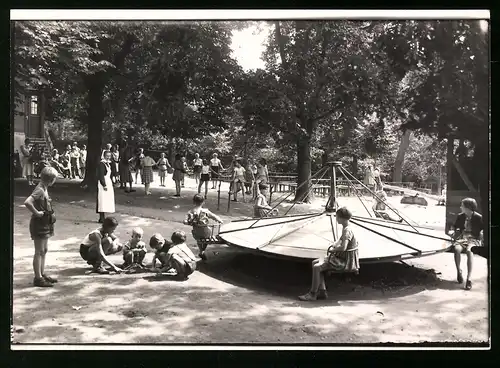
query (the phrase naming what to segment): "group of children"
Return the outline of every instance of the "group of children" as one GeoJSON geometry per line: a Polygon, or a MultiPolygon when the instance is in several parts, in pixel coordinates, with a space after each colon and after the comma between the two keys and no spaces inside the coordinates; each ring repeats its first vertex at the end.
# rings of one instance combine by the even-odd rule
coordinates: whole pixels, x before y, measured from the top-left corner
{"type": "MultiPolygon", "coordinates": [[[[142,265],[147,252],[146,246],[143,240],[143,230],[139,228],[132,229],[131,240],[122,245],[114,233],[118,225],[117,219],[109,216],[103,220],[102,226],[86,235],[80,245],[80,256],[92,267],[92,271],[100,274],[110,272],[103,267],[103,262],[116,272],[121,272],[132,264],[142,265]],[[107,256],[121,252],[123,253],[123,266],[117,267],[107,256]]],[[[54,225],[56,220],[48,191],[49,187],[55,183],[58,173],[53,167],[46,167],[41,171],[40,182],[24,203],[26,207],[32,214],[29,227],[31,237],[34,242],[35,251],[33,261],[34,277],[34,286],[51,287],[58,281],[45,273],[45,263],[49,238],[54,235],[54,225]]],[[[352,213],[344,207],[337,210],[336,215],[337,220],[342,226],[342,236],[328,248],[326,257],[312,261],[312,283],[310,291],[298,298],[305,301],[327,298],[324,276],[328,272],[356,272],[359,268],[358,243],[349,223],[352,213]]],[[[461,203],[461,212],[457,218],[450,236],[453,240],[453,247],[457,272],[457,282],[464,283],[460,264],[462,252],[467,255],[467,275],[465,285],[466,291],[472,288],[471,275],[473,264],[472,246],[481,246],[483,227],[482,217],[477,211],[477,202],[471,198],[464,198],[461,203]]],[[[186,244],[186,234],[182,231],[175,231],[171,236],[171,241],[165,240],[161,234],[154,234],[148,242],[155,253],[152,266],[154,271],[161,272],[173,270],[184,280],[196,270],[196,257],[186,244]],[[155,267],[158,260],[160,267],[155,267]]],[[[206,240],[212,235],[209,220],[222,224],[222,219],[204,207],[204,197],[198,194],[193,197],[194,208],[187,213],[184,223],[193,227],[192,234],[198,245],[200,258],[205,259],[206,240]]],[[[259,210],[270,210],[263,198],[261,200],[259,210]]],[[[265,186],[261,184],[261,195],[265,194],[265,186]]]]}

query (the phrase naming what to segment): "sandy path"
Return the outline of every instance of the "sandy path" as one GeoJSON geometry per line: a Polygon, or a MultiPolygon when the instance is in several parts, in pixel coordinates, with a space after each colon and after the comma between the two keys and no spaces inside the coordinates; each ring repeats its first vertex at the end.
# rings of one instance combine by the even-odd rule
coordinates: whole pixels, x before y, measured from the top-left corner
{"type": "MultiPolygon", "coordinates": [[[[49,244],[48,269],[61,281],[52,289],[33,288],[31,265],[33,248],[27,228],[29,214],[22,206],[22,198],[14,198],[14,288],[13,292],[14,342],[20,343],[335,343],[415,342],[420,341],[488,341],[488,317],[487,269],[485,259],[475,256],[474,290],[465,291],[456,282],[452,254],[441,254],[411,262],[420,268],[411,268],[398,264],[369,265],[361,271],[360,279],[347,281],[334,277],[328,281],[330,300],[306,304],[296,300],[296,295],[306,291],[310,280],[310,266],[278,260],[272,260],[239,252],[220,245],[209,254],[210,261],[184,283],[171,280],[153,281],[149,274],[94,276],[84,275],[87,265],[79,258],[78,245],[85,233],[96,227],[94,212],[80,205],[56,203],[57,218],[56,233],[49,244]],[[424,269],[435,269],[441,273],[437,279],[424,269]],[[386,286],[397,282],[395,287],[386,286]]],[[[167,234],[176,229],[190,230],[178,222],[165,221],[130,215],[144,210],[131,207],[124,214],[118,207],[119,235],[123,238],[128,237],[127,232],[132,226],[144,227],[146,237],[157,231],[167,234]]],[[[156,216],[163,217],[166,210],[156,216]]]]}

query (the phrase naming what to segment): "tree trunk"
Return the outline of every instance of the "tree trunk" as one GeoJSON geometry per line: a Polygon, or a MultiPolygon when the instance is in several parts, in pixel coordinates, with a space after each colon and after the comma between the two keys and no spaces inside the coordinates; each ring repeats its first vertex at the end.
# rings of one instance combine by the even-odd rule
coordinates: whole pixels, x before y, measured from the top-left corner
{"type": "Polygon", "coordinates": [[[355,176],[357,176],[358,172],[358,157],[354,155],[353,157],[352,155],[352,174],[355,176]]]}
{"type": "Polygon", "coordinates": [[[310,138],[304,138],[299,139],[297,143],[297,149],[298,165],[297,169],[298,173],[297,184],[297,189],[295,197],[295,201],[300,201],[310,203],[312,196],[308,193],[310,185],[311,177],[311,168],[310,145],[310,138]],[[300,185],[305,182],[299,189],[300,185]]]}
{"type": "Polygon", "coordinates": [[[104,83],[99,80],[99,76],[95,75],[86,78],[85,83],[87,86],[88,92],[87,96],[88,106],[87,110],[88,128],[87,156],[85,177],[83,182],[91,191],[96,190],[97,186],[97,166],[100,160],[102,141],[102,128],[104,117],[104,111],[102,103],[104,94],[104,83]]]}
{"type": "Polygon", "coordinates": [[[394,165],[393,182],[402,182],[402,170],[404,161],[404,157],[409,146],[410,142],[411,134],[411,130],[405,130],[401,139],[398,152],[395,161],[394,165]]]}

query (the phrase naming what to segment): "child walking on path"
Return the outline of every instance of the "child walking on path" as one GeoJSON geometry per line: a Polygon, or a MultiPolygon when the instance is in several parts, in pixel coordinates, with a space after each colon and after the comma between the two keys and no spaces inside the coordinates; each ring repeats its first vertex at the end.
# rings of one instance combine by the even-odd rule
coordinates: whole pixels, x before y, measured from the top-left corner
{"type": "Polygon", "coordinates": [[[117,274],[123,270],[115,266],[107,257],[108,255],[115,254],[122,251],[123,247],[114,233],[118,225],[118,223],[116,219],[112,217],[106,217],[102,223],[102,227],[95,230],[86,235],[80,245],[80,254],[83,260],[87,261],[88,264],[92,266],[92,273],[106,274],[110,273],[102,265],[103,262],[112,268],[117,274]]]}
{"type": "Polygon", "coordinates": [[[195,153],[195,157],[193,161],[193,171],[195,179],[196,184],[198,185],[201,179],[201,171],[203,163],[203,160],[200,158],[199,153],[195,153]]]}
{"type": "Polygon", "coordinates": [[[51,167],[46,167],[41,171],[40,178],[40,182],[33,191],[31,195],[25,200],[24,205],[32,214],[30,221],[29,228],[31,237],[34,242],[35,251],[33,259],[33,268],[35,276],[33,282],[35,287],[52,287],[57,280],[45,274],[45,262],[48,249],[48,239],[54,235],[54,224],[56,220],[54,214],[51,204],[51,200],[47,189],[54,184],[58,175],[57,170],[51,167]]]}
{"type": "Polygon", "coordinates": [[[461,284],[464,282],[460,265],[461,261],[461,254],[464,253],[467,255],[467,276],[465,285],[465,289],[468,290],[472,289],[471,275],[473,267],[473,258],[472,247],[478,246],[482,246],[481,237],[483,230],[483,226],[482,215],[476,212],[477,206],[475,199],[471,198],[464,198],[461,203],[461,213],[459,214],[453,227],[453,232],[451,236],[454,240],[454,254],[457,273],[457,281],[461,284]]]}
{"type": "Polygon", "coordinates": [[[144,267],[143,262],[147,252],[145,243],[142,240],[144,234],[143,229],[137,227],[132,230],[131,239],[124,244],[123,250],[124,268],[128,267],[134,264],[137,264],[144,267]]]}
{"type": "Polygon", "coordinates": [[[347,208],[343,207],[337,210],[336,215],[338,223],[342,225],[342,234],[338,241],[328,248],[327,255],[324,259],[317,259],[312,262],[312,284],[309,293],[298,297],[303,301],[313,301],[317,299],[326,299],[327,295],[324,277],[326,271],[345,272],[354,272],[359,270],[359,258],[357,241],[348,222],[352,216],[351,212],[347,208]]]}
{"type": "Polygon", "coordinates": [[[204,197],[197,193],[193,198],[193,203],[195,207],[187,213],[184,223],[193,227],[192,234],[197,243],[199,250],[199,257],[204,260],[208,259],[204,253],[208,244],[203,240],[210,238],[212,236],[212,232],[208,224],[210,219],[211,219],[222,225],[223,220],[209,210],[203,207],[204,201],[204,197]]]}

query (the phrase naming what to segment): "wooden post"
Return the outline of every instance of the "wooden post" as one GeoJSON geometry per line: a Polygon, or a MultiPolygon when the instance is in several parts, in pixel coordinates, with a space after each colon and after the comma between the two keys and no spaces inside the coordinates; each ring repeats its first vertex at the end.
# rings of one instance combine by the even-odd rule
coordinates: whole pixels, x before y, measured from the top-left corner
{"type": "Polygon", "coordinates": [[[219,180],[218,192],[217,190],[218,195],[217,208],[218,212],[220,209],[220,182],[219,180]]]}

